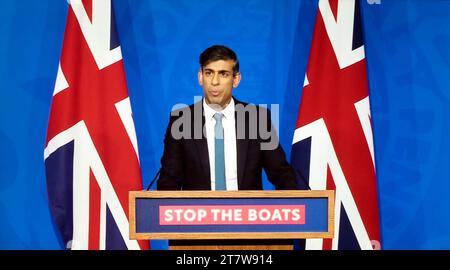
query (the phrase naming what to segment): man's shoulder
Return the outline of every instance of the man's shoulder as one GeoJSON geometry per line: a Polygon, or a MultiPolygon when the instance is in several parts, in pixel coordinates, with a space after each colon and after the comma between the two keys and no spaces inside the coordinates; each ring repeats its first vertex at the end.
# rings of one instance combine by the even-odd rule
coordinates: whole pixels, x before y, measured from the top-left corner
{"type": "MultiPolygon", "coordinates": [[[[233,97],[234,102],[235,110],[251,111],[255,111],[259,113],[263,112],[270,111],[267,107],[259,105],[249,102],[242,101],[237,99],[233,97]]],[[[170,112],[172,117],[177,117],[181,116],[186,113],[191,113],[195,111],[193,110],[202,111],[203,109],[203,100],[201,100],[195,103],[174,109],[170,112]]]]}
{"type": "Polygon", "coordinates": [[[253,103],[241,101],[236,99],[234,99],[235,101],[235,108],[238,113],[239,111],[246,112],[250,112],[255,111],[257,114],[258,115],[261,113],[266,113],[271,111],[265,106],[259,105],[253,103]]]}
{"type": "Polygon", "coordinates": [[[200,101],[190,105],[184,105],[180,107],[174,108],[171,110],[170,114],[172,118],[174,117],[176,118],[181,116],[186,113],[190,113],[194,111],[194,109],[200,109],[201,111],[202,106],[202,102],[200,101]]]}

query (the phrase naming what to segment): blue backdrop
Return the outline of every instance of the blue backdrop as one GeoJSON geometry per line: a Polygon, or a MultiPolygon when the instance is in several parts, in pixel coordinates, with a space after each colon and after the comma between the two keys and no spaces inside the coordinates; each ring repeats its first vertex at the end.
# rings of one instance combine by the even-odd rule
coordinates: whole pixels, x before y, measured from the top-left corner
{"type": "MultiPolygon", "coordinates": [[[[228,45],[236,51],[240,59],[243,79],[235,94],[237,98],[259,104],[279,104],[281,114],[279,135],[284,148],[289,156],[318,1],[306,0],[230,0],[226,1],[214,0],[114,0],[116,17],[137,133],[145,187],[150,182],[158,168],[163,148],[163,137],[170,110],[177,103],[191,104],[202,92],[197,82],[198,56],[204,48],[216,43],[228,45]]],[[[450,211],[447,197],[450,187],[450,144],[448,139],[450,128],[450,1],[395,0],[361,0],[371,100],[381,223],[382,246],[386,249],[450,249],[450,211]]],[[[49,212],[44,173],[43,152],[50,104],[56,76],[67,14],[67,2],[62,0],[34,1],[0,1],[0,249],[62,249],[49,212]]],[[[166,249],[166,241],[154,241],[154,248],[166,249]]]]}

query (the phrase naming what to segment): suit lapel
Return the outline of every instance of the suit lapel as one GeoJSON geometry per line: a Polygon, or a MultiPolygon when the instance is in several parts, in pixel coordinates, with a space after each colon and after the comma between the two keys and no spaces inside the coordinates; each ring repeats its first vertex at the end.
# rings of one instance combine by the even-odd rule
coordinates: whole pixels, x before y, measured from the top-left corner
{"type": "Polygon", "coordinates": [[[244,175],[245,166],[247,155],[247,151],[248,141],[243,139],[238,139],[237,142],[237,166],[238,186],[242,186],[242,183],[244,175]]]}
{"type": "Polygon", "coordinates": [[[207,139],[203,137],[202,139],[194,139],[195,144],[197,149],[198,155],[199,158],[202,166],[204,177],[205,175],[206,182],[207,180],[210,185],[210,175],[209,156],[207,143],[207,139]]]}
{"type": "Polygon", "coordinates": [[[201,178],[205,180],[205,184],[211,185],[210,178],[211,178],[210,173],[209,156],[208,149],[207,140],[203,131],[203,128],[205,123],[205,119],[203,111],[203,102],[201,101],[197,102],[194,106],[194,113],[192,115],[193,119],[192,123],[194,123],[193,129],[194,128],[201,128],[202,132],[201,139],[195,139],[195,137],[193,133],[192,135],[193,141],[196,147],[200,161],[203,172],[204,177],[201,178]],[[201,126],[199,127],[195,126],[195,117],[196,119],[195,113],[199,112],[200,109],[201,111],[202,118],[201,126]],[[200,106],[198,107],[195,108],[195,106],[200,106]]]}
{"type": "MultiPolygon", "coordinates": [[[[238,188],[242,186],[242,181],[243,181],[247,155],[248,141],[247,139],[243,138],[239,139],[238,136],[238,127],[237,112],[235,112],[235,123],[236,137],[237,159],[237,170],[238,188]]],[[[234,98],[235,102],[235,105],[241,103],[239,104],[243,104],[234,98]]],[[[246,125],[245,129],[248,129],[246,125]]],[[[247,130],[245,131],[247,134],[247,130]]]]}

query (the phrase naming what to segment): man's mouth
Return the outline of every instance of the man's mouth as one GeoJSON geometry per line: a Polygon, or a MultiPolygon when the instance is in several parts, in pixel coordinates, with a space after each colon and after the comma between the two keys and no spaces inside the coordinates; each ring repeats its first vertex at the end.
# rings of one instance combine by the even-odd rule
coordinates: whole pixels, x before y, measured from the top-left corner
{"type": "Polygon", "coordinates": [[[220,91],[209,91],[210,94],[215,97],[219,96],[221,93],[220,91]]]}

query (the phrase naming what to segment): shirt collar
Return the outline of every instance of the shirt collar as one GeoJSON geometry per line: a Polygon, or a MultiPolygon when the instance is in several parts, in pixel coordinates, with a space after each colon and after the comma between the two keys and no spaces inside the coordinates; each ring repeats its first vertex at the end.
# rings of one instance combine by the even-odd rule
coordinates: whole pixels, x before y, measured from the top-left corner
{"type": "MultiPolygon", "coordinates": [[[[232,97],[228,105],[221,111],[220,112],[224,115],[225,119],[234,119],[235,105],[234,99],[232,97]]],[[[216,112],[217,112],[209,106],[206,102],[205,98],[203,98],[203,104],[205,119],[207,120],[211,120],[216,112]]]]}

